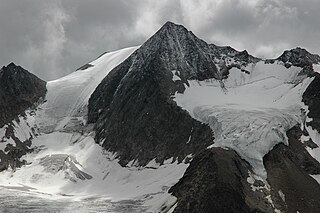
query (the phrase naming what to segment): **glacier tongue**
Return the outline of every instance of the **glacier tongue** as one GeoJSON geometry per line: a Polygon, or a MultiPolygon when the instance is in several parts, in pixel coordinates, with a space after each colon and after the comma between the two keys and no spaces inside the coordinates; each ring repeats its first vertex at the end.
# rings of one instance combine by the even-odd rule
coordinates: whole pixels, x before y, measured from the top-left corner
{"type": "Polygon", "coordinates": [[[266,173],[263,164],[263,156],[269,152],[275,145],[282,142],[287,144],[286,130],[287,131],[299,122],[299,108],[286,111],[287,110],[270,109],[260,110],[253,110],[249,111],[243,110],[231,109],[220,107],[198,107],[194,109],[194,114],[197,119],[204,121],[209,124],[217,137],[214,144],[209,147],[225,147],[233,149],[244,159],[252,165],[256,174],[266,178],[266,173]]]}
{"type": "Polygon", "coordinates": [[[219,83],[215,79],[203,81],[189,81],[190,86],[186,88],[183,94],[179,93],[175,94],[174,98],[178,105],[189,112],[192,117],[210,126],[214,133],[215,139],[210,147],[221,147],[234,149],[241,157],[250,163],[257,175],[266,178],[266,173],[263,163],[263,157],[278,143],[288,143],[286,132],[300,121],[301,123],[302,94],[313,79],[298,75],[302,68],[297,67],[285,68],[281,63],[277,64],[265,64],[263,61],[256,64],[250,64],[245,68],[251,73],[246,73],[236,68],[231,68],[229,77],[224,82],[225,88],[221,88],[219,83]]]}

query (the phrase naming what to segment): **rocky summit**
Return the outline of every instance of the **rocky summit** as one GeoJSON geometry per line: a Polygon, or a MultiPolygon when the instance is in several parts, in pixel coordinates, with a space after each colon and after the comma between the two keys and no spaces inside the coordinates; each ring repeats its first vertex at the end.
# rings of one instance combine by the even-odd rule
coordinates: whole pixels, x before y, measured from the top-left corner
{"type": "Polygon", "coordinates": [[[31,139],[32,135],[26,140],[22,141],[15,135],[14,124],[12,121],[17,120],[19,115],[24,116],[27,109],[35,108],[40,98],[44,98],[46,91],[46,82],[40,79],[26,70],[19,66],[17,66],[13,63],[10,64],[1,68],[0,73],[0,127],[3,127],[4,131],[1,139],[2,143],[6,140],[12,140],[13,143],[7,144],[4,148],[4,150],[0,150],[0,170],[8,169],[9,165],[13,167],[20,166],[24,163],[19,159],[25,154],[30,151],[31,139]]]}
{"type": "Polygon", "coordinates": [[[14,64],[15,63],[10,63],[10,64],[1,68],[0,73],[0,124],[1,128],[4,124],[13,120],[18,114],[22,114],[25,110],[31,107],[34,103],[38,101],[40,97],[44,97],[46,92],[46,82],[40,79],[26,70],[21,67],[14,64]]]}
{"type": "Polygon", "coordinates": [[[86,202],[94,200],[103,200],[105,204],[98,206],[106,212],[306,212],[317,212],[320,208],[320,129],[318,104],[320,100],[319,88],[320,56],[301,48],[286,50],[276,59],[260,59],[249,54],[246,50],[238,51],[231,47],[209,44],[197,37],[183,26],[167,22],[142,45],[105,53],[65,77],[46,83],[19,66],[12,64],[0,69],[0,156],[1,162],[0,185],[8,189],[27,187],[34,196],[50,195],[55,198],[86,202]]]}

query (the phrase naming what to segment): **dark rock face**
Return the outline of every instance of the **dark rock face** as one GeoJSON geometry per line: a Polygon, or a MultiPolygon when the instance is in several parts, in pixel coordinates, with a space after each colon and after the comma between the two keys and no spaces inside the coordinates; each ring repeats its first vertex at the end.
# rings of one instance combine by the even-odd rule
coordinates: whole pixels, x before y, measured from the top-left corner
{"type": "Polygon", "coordinates": [[[286,133],[289,141],[289,146],[286,146],[285,154],[289,159],[306,172],[311,175],[320,174],[320,163],[311,156],[305,148],[308,144],[305,144],[300,141],[300,139],[303,133],[301,130],[299,125],[296,125],[286,133]]]}
{"type": "Polygon", "coordinates": [[[272,207],[266,203],[265,198],[266,195],[262,192],[257,191],[257,192],[252,191],[247,181],[248,173],[251,169],[249,165],[237,155],[235,151],[229,150],[225,150],[221,148],[212,148],[201,153],[194,158],[184,175],[177,184],[172,187],[169,192],[178,198],[176,207],[174,212],[200,212],[204,213],[208,212],[273,212],[272,207]]]}
{"type": "Polygon", "coordinates": [[[273,200],[278,209],[288,212],[317,212],[320,208],[320,186],[309,174],[320,174],[320,166],[319,162],[312,158],[304,148],[304,146],[299,139],[302,133],[299,126],[296,126],[287,132],[287,136],[289,140],[289,146],[285,146],[284,144],[277,144],[264,158],[265,167],[267,171],[268,181],[271,187],[273,200]],[[280,196],[280,189],[284,196],[284,201],[280,196]]]}
{"type": "Polygon", "coordinates": [[[94,66],[88,63],[78,68],[76,71],[83,70],[85,70],[91,67],[92,67],[94,66]]]}
{"type": "Polygon", "coordinates": [[[25,141],[21,141],[14,135],[14,123],[12,122],[14,119],[19,123],[18,115],[25,116],[25,110],[33,106],[40,98],[45,96],[46,92],[46,82],[38,78],[21,67],[12,63],[7,66],[2,68],[0,71],[0,128],[7,124],[4,138],[0,138],[1,141],[12,139],[16,145],[8,144],[4,150],[0,150],[0,171],[7,169],[10,165],[13,168],[19,167],[26,162],[20,160],[21,157],[32,150],[30,148],[32,136],[30,134],[30,139],[25,141]]]}
{"type": "Polygon", "coordinates": [[[309,85],[305,91],[303,95],[303,99],[302,100],[307,107],[308,105],[309,113],[306,115],[310,118],[312,118],[312,122],[307,123],[307,125],[310,125],[318,131],[320,131],[320,83],[320,74],[318,73],[314,73],[314,79],[309,85]]]}
{"type": "Polygon", "coordinates": [[[46,82],[40,79],[34,75],[25,70],[21,67],[12,63],[7,66],[2,68],[0,71],[0,127],[7,123],[11,121],[18,115],[24,112],[27,108],[31,107],[34,103],[38,101],[40,97],[44,97],[46,90],[46,82]]]}

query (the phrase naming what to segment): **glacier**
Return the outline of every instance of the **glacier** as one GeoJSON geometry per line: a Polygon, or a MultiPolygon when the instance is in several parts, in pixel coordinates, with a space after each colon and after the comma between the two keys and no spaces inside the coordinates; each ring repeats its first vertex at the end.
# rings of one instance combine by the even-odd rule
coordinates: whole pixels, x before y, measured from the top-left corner
{"type": "Polygon", "coordinates": [[[202,81],[188,81],[190,87],[186,86],[184,93],[176,93],[173,98],[179,106],[188,111],[192,117],[210,126],[216,138],[210,147],[220,147],[233,149],[252,166],[256,174],[266,179],[266,173],[263,163],[263,158],[276,144],[284,142],[288,146],[288,141],[286,136],[286,132],[295,125],[301,122],[302,94],[313,79],[299,74],[303,68],[293,66],[286,69],[281,61],[274,64],[269,64],[264,61],[259,62],[249,64],[244,68],[249,72],[245,72],[235,67],[230,70],[229,77],[222,82],[225,87],[221,87],[221,82],[214,79],[202,81]]]}

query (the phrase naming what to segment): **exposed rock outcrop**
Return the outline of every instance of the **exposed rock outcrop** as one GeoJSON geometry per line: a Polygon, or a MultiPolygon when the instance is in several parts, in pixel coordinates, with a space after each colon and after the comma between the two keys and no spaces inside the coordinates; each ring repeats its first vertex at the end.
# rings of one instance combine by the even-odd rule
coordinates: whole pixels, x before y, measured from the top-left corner
{"type": "MultiPolygon", "coordinates": [[[[194,158],[184,175],[177,184],[173,186],[170,190],[171,193],[178,198],[177,205],[174,212],[202,212],[202,213],[217,212],[274,212],[273,208],[266,200],[267,192],[255,190],[254,192],[247,180],[248,179],[251,168],[248,163],[241,159],[234,150],[227,150],[220,148],[213,148],[204,151],[194,158]]],[[[254,181],[256,186],[263,186],[262,182],[254,181]]]]}
{"type": "Polygon", "coordinates": [[[8,65],[1,68],[0,73],[0,127],[16,118],[18,114],[24,113],[25,110],[30,107],[42,97],[44,97],[46,93],[46,82],[40,79],[31,73],[19,66],[16,66],[13,62],[8,65]]]}
{"type": "Polygon", "coordinates": [[[282,55],[275,59],[268,59],[264,62],[269,63],[274,63],[275,61],[279,61],[283,63],[286,68],[290,68],[292,66],[300,67],[303,68],[300,73],[300,75],[313,75],[314,70],[313,69],[313,64],[320,64],[320,56],[316,54],[313,54],[309,52],[305,49],[298,47],[293,49],[284,51],[282,55]]]}
{"type": "Polygon", "coordinates": [[[18,124],[25,115],[26,117],[25,110],[34,106],[35,106],[39,99],[44,97],[46,93],[46,82],[37,77],[21,67],[12,63],[7,66],[4,66],[0,71],[0,127],[2,127],[6,124],[4,137],[1,139],[0,143],[4,143],[6,140],[10,140],[15,144],[8,143],[4,150],[0,150],[0,171],[4,170],[10,167],[14,169],[24,164],[26,162],[19,160],[22,156],[31,151],[30,147],[31,143],[32,135],[24,141],[21,141],[15,134],[15,124],[18,124]],[[19,114],[23,117],[18,118],[19,114]]]}
{"type": "Polygon", "coordinates": [[[320,185],[309,174],[320,174],[320,166],[319,162],[312,158],[308,152],[304,149],[304,146],[300,139],[302,132],[299,126],[295,126],[286,133],[289,141],[289,146],[282,144],[276,145],[264,158],[264,162],[268,177],[268,181],[271,187],[272,197],[275,205],[284,212],[317,212],[320,208],[320,185]]]}
{"type": "Polygon", "coordinates": [[[285,63],[289,63],[294,66],[300,67],[304,68],[303,67],[309,66],[313,64],[319,64],[320,62],[320,56],[316,54],[312,54],[310,53],[305,49],[298,47],[293,49],[284,51],[283,54],[277,59],[285,63]]]}
{"type": "Polygon", "coordinates": [[[311,121],[306,124],[310,125],[319,132],[320,132],[320,84],[320,74],[318,73],[313,73],[314,79],[309,85],[305,91],[303,95],[303,99],[302,100],[308,107],[309,112],[308,112],[307,116],[312,119],[311,121]]]}

